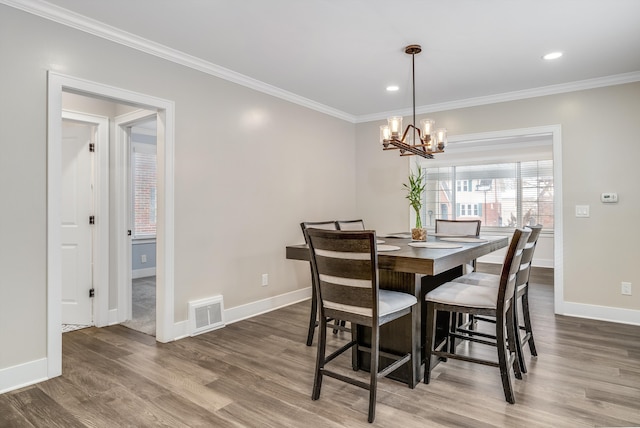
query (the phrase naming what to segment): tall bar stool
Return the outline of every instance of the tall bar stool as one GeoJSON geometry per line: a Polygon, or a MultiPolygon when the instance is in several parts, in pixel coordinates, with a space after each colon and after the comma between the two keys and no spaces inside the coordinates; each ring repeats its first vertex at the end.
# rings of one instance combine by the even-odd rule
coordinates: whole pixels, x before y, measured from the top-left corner
{"type": "MultiPolygon", "coordinates": [[[[532,230],[525,247],[516,280],[515,302],[520,304],[524,325],[520,324],[517,306],[514,312],[514,322],[519,366],[522,372],[527,372],[523,349],[524,345],[528,344],[532,356],[537,356],[537,352],[533,335],[528,298],[529,283],[533,257],[543,226],[539,225],[527,227],[532,230]],[[520,336],[520,331],[524,331],[524,336],[520,336]]],[[[477,272],[473,272],[455,279],[453,281],[471,285],[494,287],[498,287],[500,278],[499,275],[477,272]]],[[[482,321],[495,322],[493,318],[475,317],[472,322],[482,321]]],[[[471,332],[465,329],[468,328],[474,331],[474,326],[471,324],[459,327],[459,331],[471,332]]]]}
{"type": "Polygon", "coordinates": [[[427,307],[425,350],[425,367],[424,382],[429,384],[433,359],[438,358],[455,359],[497,367],[500,369],[503,389],[506,401],[513,404],[515,402],[510,373],[513,368],[516,378],[522,377],[517,360],[516,341],[513,317],[516,280],[524,248],[531,231],[527,229],[516,229],[504,260],[498,288],[474,286],[458,282],[447,282],[426,294],[425,299],[427,307]],[[435,335],[436,329],[435,320],[438,311],[496,317],[494,337],[480,337],[459,332],[455,323],[451,323],[446,339],[439,343],[435,343],[435,335]],[[497,348],[497,361],[474,357],[468,354],[462,355],[450,350],[450,343],[457,339],[490,346],[497,348]]]}
{"type": "MultiPolygon", "coordinates": [[[[400,317],[419,310],[416,296],[406,293],[379,289],[378,263],[375,231],[333,231],[310,228],[305,231],[309,244],[311,261],[320,310],[320,328],[312,400],[319,399],[324,375],[369,390],[368,422],[373,422],[375,418],[377,380],[407,363],[414,367],[412,358],[420,358],[411,354],[397,355],[380,351],[379,346],[380,327],[400,317]],[[358,345],[357,330],[353,330],[352,340],[326,357],[326,326],[329,319],[337,319],[349,321],[353,325],[363,325],[371,328],[371,346],[367,349],[358,345]],[[329,369],[327,365],[339,355],[354,347],[353,353],[360,351],[370,352],[370,376],[369,383],[329,369]],[[395,361],[383,369],[379,371],[379,358],[382,355],[395,361]]],[[[354,369],[358,369],[356,359],[354,369]]]]}
{"type": "MultiPolygon", "coordinates": [[[[444,236],[448,235],[452,236],[456,236],[479,237],[481,226],[481,220],[455,220],[435,219],[435,234],[444,236]]],[[[468,266],[465,266],[465,273],[475,271],[476,267],[476,259],[472,260],[468,266]]]]}
{"type": "Polygon", "coordinates": [[[340,230],[365,230],[365,228],[364,223],[362,219],[358,219],[356,220],[340,220],[336,221],[337,229],[340,230]]]}

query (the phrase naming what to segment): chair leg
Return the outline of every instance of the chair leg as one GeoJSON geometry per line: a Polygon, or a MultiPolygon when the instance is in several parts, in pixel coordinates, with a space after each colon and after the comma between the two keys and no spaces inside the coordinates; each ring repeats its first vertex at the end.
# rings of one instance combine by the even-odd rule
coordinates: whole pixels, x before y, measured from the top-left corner
{"type": "MultiPolygon", "coordinates": [[[[512,353],[514,358],[513,360],[512,367],[514,371],[514,374],[517,379],[522,379],[522,373],[520,365],[518,361],[517,351],[516,334],[515,332],[517,329],[513,323],[507,323],[507,336],[506,338],[507,342],[508,356],[511,360],[512,353]]],[[[506,314],[509,320],[514,320],[514,313],[513,313],[516,309],[512,303],[506,314]]]]}
{"type": "Polygon", "coordinates": [[[430,379],[432,354],[436,329],[435,320],[436,311],[431,302],[427,302],[426,307],[426,334],[424,351],[423,353],[425,358],[424,381],[425,384],[430,384],[430,379]]]}
{"type": "Polygon", "coordinates": [[[515,350],[516,352],[518,365],[522,374],[527,372],[526,364],[524,358],[524,357],[520,335],[519,320],[518,316],[517,303],[519,299],[515,299],[515,306],[513,309],[513,322],[514,330],[515,350]]]}
{"type": "Polygon", "coordinates": [[[371,350],[370,373],[369,398],[369,403],[368,422],[370,423],[374,422],[375,417],[376,401],[377,383],[379,360],[379,326],[372,326],[371,333],[371,350]]]}
{"type": "Polygon", "coordinates": [[[306,346],[311,346],[312,345],[315,329],[317,325],[317,312],[318,312],[316,295],[315,294],[315,290],[312,290],[310,317],[308,329],[308,332],[306,346]]]}
{"type": "Polygon", "coordinates": [[[325,317],[321,317],[320,322],[320,326],[319,337],[317,347],[317,351],[316,366],[312,396],[312,400],[318,400],[320,396],[322,382],[323,376],[322,372],[324,368],[325,362],[325,357],[327,326],[327,322],[325,317]]]}
{"type": "MultiPolygon", "coordinates": [[[[458,325],[460,325],[460,318],[464,315],[460,313],[451,312],[449,315],[449,332],[454,334],[457,330],[458,325]]],[[[447,347],[447,351],[452,354],[456,354],[456,338],[449,334],[447,337],[448,342],[447,347]]]]}
{"type": "Polygon", "coordinates": [[[521,298],[523,315],[524,320],[525,330],[529,336],[528,343],[530,350],[532,356],[538,356],[534,341],[531,323],[530,316],[528,298],[528,291],[527,289],[521,298]]]}
{"type": "MultiPolygon", "coordinates": [[[[498,356],[498,360],[505,398],[510,404],[514,404],[515,401],[510,374],[511,368],[509,364],[510,358],[510,354],[507,348],[507,339],[509,337],[514,337],[508,333],[505,339],[505,325],[504,314],[498,313],[496,319],[496,344],[498,356]]],[[[513,326],[512,319],[512,313],[507,313],[507,330],[512,330],[513,326]]]]}

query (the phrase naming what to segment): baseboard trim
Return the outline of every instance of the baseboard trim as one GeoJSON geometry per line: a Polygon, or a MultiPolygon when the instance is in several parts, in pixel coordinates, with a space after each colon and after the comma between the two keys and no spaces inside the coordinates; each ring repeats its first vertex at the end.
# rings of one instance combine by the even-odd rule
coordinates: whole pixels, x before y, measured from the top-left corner
{"type": "Polygon", "coordinates": [[[48,365],[47,358],[43,358],[3,369],[0,369],[0,394],[35,384],[44,381],[48,379],[48,365]]]}
{"type": "Polygon", "coordinates": [[[640,311],[628,309],[603,306],[586,304],[564,301],[562,309],[562,313],[557,313],[560,315],[570,316],[589,319],[634,325],[640,325],[640,311]]]}
{"type": "Polygon", "coordinates": [[[145,278],[143,277],[155,276],[156,274],[156,269],[157,268],[154,267],[150,268],[138,269],[132,270],[132,279],[145,278]]]}
{"type": "Polygon", "coordinates": [[[118,309],[110,309],[108,313],[108,324],[109,326],[117,324],[121,323],[120,322],[118,318],[118,309]]]}
{"type": "Polygon", "coordinates": [[[227,325],[262,314],[309,299],[311,296],[311,287],[302,289],[276,296],[224,310],[224,321],[227,325]]]}

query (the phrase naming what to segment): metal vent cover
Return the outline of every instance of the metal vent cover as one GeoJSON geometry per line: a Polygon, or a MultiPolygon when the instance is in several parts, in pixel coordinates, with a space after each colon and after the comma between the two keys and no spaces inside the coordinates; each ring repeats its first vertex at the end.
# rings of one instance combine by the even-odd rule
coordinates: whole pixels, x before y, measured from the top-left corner
{"type": "Polygon", "coordinates": [[[223,315],[224,309],[222,296],[214,296],[216,297],[189,302],[189,334],[193,336],[219,328],[224,327],[223,315]]]}

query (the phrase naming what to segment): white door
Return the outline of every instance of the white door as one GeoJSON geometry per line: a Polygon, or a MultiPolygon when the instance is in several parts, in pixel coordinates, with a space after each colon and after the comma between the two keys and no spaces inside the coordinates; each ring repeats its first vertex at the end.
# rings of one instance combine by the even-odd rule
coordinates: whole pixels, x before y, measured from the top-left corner
{"type": "Polygon", "coordinates": [[[62,119],[62,185],[61,218],[62,302],[62,324],[72,324],[93,325],[91,289],[93,288],[92,280],[93,246],[90,218],[93,214],[93,155],[90,151],[90,145],[93,141],[96,129],[92,124],[81,123],[62,119]]]}

